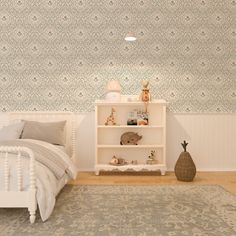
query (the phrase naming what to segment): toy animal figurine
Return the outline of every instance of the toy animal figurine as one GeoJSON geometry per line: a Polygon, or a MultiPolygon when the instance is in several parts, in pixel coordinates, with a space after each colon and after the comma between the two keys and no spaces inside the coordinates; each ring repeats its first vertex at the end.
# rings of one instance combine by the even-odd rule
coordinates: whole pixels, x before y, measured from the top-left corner
{"type": "Polygon", "coordinates": [[[118,164],[118,158],[115,156],[113,156],[110,162],[109,163],[109,164],[116,165],[118,164]]]}
{"type": "Polygon", "coordinates": [[[139,136],[138,133],[130,132],[125,132],[125,133],[121,135],[120,142],[121,145],[137,145],[137,143],[140,139],[141,141],[142,136],[139,136]]]}
{"type": "Polygon", "coordinates": [[[148,88],[147,88],[149,84],[150,83],[146,80],[142,80],[142,84],[143,88],[141,93],[140,96],[140,101],[147,102],[149,102],[151,100],[151,96],[148,88]]]}
{"type": "Polygon", "coordinates": [[[127,161],[123,158],[118,158],[115,156],[113,156],[111,162],[110,160],[109,164],[114,165],[126,165],[127,163],[127,161]]]}
{"type": "Polygon", "coordinates": [[[153,150],[152,149],[151,154],[152,155],[148,156],[147,162],[146,160],[146,164],[157,164],[158,162],[158,160],[156,158],[155,151],[153,150]]]}
{"type": "Polygon", "coordinates": [[[113,107],[111,110],[111,112],[110,116],[108,116],[106,121],[105,124],[106,125],[116,125],[115,116],[116,111],[115,110],[113,107]]]}

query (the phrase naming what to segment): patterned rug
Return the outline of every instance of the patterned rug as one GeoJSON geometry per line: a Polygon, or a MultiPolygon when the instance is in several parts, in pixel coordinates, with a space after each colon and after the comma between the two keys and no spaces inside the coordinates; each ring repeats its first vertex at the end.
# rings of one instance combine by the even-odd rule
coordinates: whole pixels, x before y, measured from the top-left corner
{"type": "Polygon", "coordinates": [[[31,225],[29,222],[27,209],[0,209],[0,236],[21,235],[45,236],[50,235],[57,236],[61,235],[102,236],[168,236],[202,236],[219,235],[230,236],[236,235],[236,197],[218,186],[192,186],[188,185],[174,186],[167,185],[151,186],[75,186],[67,185],[58,197],[57,203],[54,211],[49,220],[43,223],[38,214],[35,224],[31,225]]]}

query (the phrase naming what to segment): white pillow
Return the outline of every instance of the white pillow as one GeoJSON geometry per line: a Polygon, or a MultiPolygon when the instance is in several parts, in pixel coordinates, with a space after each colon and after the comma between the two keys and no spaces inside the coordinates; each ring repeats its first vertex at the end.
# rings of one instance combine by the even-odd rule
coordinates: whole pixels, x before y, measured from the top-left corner
{"type": "Polygon", "coordinates": [[[2,127],[0,130],[0,141],[9,140],[19,139],[21,135],[24,125],[24,122],[19,122],[17,123],[11,124],[7,126],[2,127]]]}

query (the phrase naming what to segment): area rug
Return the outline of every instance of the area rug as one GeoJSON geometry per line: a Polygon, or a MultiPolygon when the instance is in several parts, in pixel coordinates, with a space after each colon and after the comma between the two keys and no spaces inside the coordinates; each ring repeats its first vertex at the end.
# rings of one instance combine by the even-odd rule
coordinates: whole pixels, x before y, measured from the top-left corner
{"type": "Polygon", "coordinates": [[[0,209],[0,236],[18,235],[49,236],[73,235],[92,236],[156,236],[208,236],[212,235],[217,236],[223,235],[228,236],[236,235],[236,197],[219,186],[196,186],[191,185],[171,186],[167,185],[139,186],[75,186],[67,185],[63,190],[58,197],[55,209],[49,220],[43,223],[38,213],[36,223],[32,225],[29,222],[27,209],[0,209]]]}

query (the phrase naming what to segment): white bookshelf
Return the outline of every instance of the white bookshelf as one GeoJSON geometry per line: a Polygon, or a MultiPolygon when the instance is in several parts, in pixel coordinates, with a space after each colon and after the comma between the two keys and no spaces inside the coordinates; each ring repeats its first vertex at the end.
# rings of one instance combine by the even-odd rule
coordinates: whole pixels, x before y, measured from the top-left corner
{"type": "Polygon", "coordinates": [[[95,144],[96,148],[95,155],[95,172],[98,176],[100,171],[111,171],[115,170],[126,171],[130,170],[139,171],[145,170],[148,171],[155,171],[160,170],[162,175],[165,175],[166,167],[166,108],[167,102],[164,100],[154,100],[148,103],[149,120],[149,124],[144,126],[127,125],[128,113],[135,109],[140,110],[145,110],[144,103],[139,101],[127,101],[126,97],[123,95],[121,102],[109,102],[102,100],[97,100],[95,103],[95,122],[96,136],[95,144]],[[135,132],[142,136],[142,139],[138,141],[138,145],[120,145],[120,136],[126,132],[135,132]],[[114,155],[118,157],[121,157],[128,161],[129,164],[119,166],[110,165],[109,162],[114,155]],[[114,126],[110,125],[109,126],[105,125],[106,119],[110,115],[112,107],[116,112],[116,122],[118,124],[114,126]],[[155,150],[158,163],[156,164],[146,164],[146,161],[152,150],[155,150]],[[130,164],[131,160],[137,160],[138,164],[130,164]]]}

